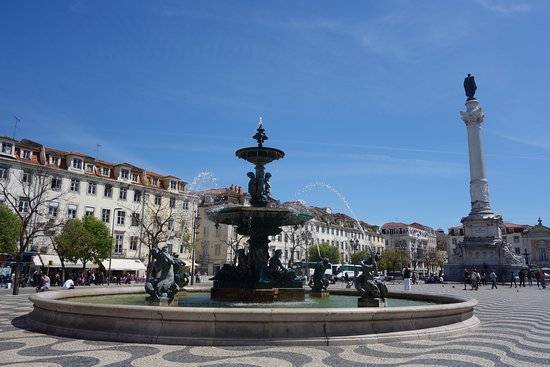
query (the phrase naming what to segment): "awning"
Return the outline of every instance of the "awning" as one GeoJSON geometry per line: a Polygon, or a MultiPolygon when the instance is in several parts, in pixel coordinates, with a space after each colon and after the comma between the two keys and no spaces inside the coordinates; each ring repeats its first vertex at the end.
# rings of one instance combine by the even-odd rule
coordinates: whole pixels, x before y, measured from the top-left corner
{"type": "MultiPolygon", "coordinates": [[[[47,267],[54,267],[59,268],[61,267],[61,263],[60,259],[58,255],[50,254],[40,254],[33,256],[33,261],[34,265],[42,267],[42,266],[47,267]]],[[[64,262],[65,268],[78,268],[83,269],[83,264],[80,260],[75,263],[67,261],[64,262]]],[[[97,268],[97,265],[91,262],[86,263],[86,268],[97,268]]]]}
{"type": "MultiPolygon", "coordinates": [[[[145,265],[141,261],[137,259],[129,259],[113,258],[111,261],[111,270],[130,271],[145,271],[146,269],[145,265]]],[[[103,265],[105,269],[109,269],[109,259],[102,261],[102,265],[103,265]]]]}

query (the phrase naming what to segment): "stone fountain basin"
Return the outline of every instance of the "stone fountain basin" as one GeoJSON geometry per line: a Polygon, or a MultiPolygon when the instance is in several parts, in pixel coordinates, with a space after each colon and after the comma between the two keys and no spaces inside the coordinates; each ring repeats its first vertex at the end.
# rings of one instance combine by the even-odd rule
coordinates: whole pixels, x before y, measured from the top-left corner
{"type": "MultiPolygon", "coordinates": [[[[405,298],[440,303],[435,305],[383,308],[295,309],[253,308],[192,308],[149,306],[135,306],[81,303],[64,300],[68,298],[101,295],[113,295],[143,293],[142,287],[125,287],[121,288],[98,288],[40,293],[29,297],[34,306],[28,327],[43,333],[83,339],[164,344],[195,345],[333,345],[395,341],[420,337],[434,339],[465,332],[479,324],[479,320],[473,314],[478,301],[456,296],[390,292],[391,298],[405,298]]],[[[332,290],[332,294],[356,296],[358,292],[350,290],[332,290]]],[[[186,290],[189,292],[207,292],[207,288],[186,290]]]]}
{"type": "Polygon", "coordinates": [[[207,214],[210,219],[218,223],[238,226],[243,227],[248,227],[250,217],[254,226],[262,226],[275,227],[291,225],[300,225],[312,218],[311,214],[297,211],[297,210],[285,207],[262,207],[240,206],[229,206],[219,209],[210,210],[207,214]]]}

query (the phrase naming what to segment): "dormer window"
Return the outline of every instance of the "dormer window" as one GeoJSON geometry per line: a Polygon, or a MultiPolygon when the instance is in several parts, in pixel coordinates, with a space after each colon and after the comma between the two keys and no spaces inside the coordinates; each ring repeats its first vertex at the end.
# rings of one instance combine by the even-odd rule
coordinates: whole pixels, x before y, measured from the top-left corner
{"type": "Polygon", "coordinates": [[[158,180],[157,178],[153,178],[152,181],[153,186],[158,186],[158,180]]]}
{"type": "Polygon", "coordinates": [[[121,169],[121,173],[120,175],[122,179],[128,179],[129,177],[129,171],[126,169],[121,169]]]}
{"type": "Polygon", "coordinates": [[[24,159],[30,160],[31,158],[31,151],[27,150],[22,150],[21,157],[24,159]]]}
{"type": "Polygon", "coordinates": [[[2,142],[2,146],[1,149],[2,153],[6,154],[10,154],[11,155],[13,151],[13,144],[11,143],[6,142],[2,142]]]}
{"type": "Polygon", "coordinates": [[[132,173],[131,175],[132,181],[137,183],[138,181],[139,183],[139,175],[136,173],[132,173]]]}
{"type": "Polygon", "coordinates": [[[91,173],[93,173],[94,169],[94,165],[92,164],[87,163],[86,166],[86,172],[91,173]]]}
{"type": "Polygon", "coordinates": [[[172,180],[171,182],[170,180],[170,187],[171,189],[176,190],[177,188],[177,181],[172,180]]]}
{"type": "Polygon", "coordinates": [[[72,163],[72,167],[76,169],[82,169],[83,162],[82,159],[77,158],[73,158],[72,163]]]}
{"type": "Polygon", "coordinates": [[[102,170],[101,171],[103,176],[110,176],[110,169],[106,167],[102,167],[102,170]]]}

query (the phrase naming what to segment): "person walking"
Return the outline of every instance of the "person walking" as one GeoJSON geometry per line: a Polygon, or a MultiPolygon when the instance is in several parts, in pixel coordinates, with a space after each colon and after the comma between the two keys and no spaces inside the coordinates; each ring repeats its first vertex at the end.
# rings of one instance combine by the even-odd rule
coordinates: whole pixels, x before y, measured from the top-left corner
{"type": "Polygon", "coordinates": [[[516,289],[517,287],[516,276],[514,272],[512,270],[511,275],[510,284],[510,289],[514,284],[516,289]]]}
{"type": "Polygon", "coordinates": [[[497,284],[497,276],[495,272],[493,271],[492,271],[489,276],[490,280],[492,284],[491,289],[498,289],[497,284]]]}
{"type": "Polygon", "coordinates": [[[518,276],[519,274],[519,279],[520,281],[519,286],[522,287],[523,285],[523,287],[527,286],[525,284],[526,273],[524,269],[522,269],[521,271],[520,269],[518,276]]]}
{"type": "Polygon", "coordinates": [[[465,269],[464,272],[464,290],[467,290],[467,284],[471,283],[470,282],[470,273],[468,269],[465,269]]]}
{"type": "Polygon", "coordinates": [[[475,269],[471,272],[470,277],[471,290],[478,290],[478,286],[480,279],[479,275],[475,269]]]}
{"type": "Polygon", "coordinates": [[[411,272],[409,268],[410,267],[406,267],[403,272],[404,286],[404,290],[406,291],[410,291],[411,289],[411,272]]]}
{"type": "Polygon", "coordinates": [[[529,268],[527,274],[528,283],[531,288],[533,282],[532,281],[533,276],[533,272],[531,268],[529,268]]]}

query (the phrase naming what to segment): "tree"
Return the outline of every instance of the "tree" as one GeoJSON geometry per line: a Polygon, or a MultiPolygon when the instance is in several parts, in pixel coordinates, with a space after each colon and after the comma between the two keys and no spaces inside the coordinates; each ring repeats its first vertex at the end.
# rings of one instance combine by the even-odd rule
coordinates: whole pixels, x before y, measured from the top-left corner
{"type": "Polygon", "coordinates": [[[340,263],[340,256],[339,249],[335,246],[331,245],[328,243],[323,242],[323,243],[309,247],[309,262],[316,262],[321,261],[322,258],[328,258],[331,263],[335,264],[340,263]]]}
{"type": "Polygon", "coordinates": [[[15,254],[17,250],[17,243],[21,229],[21,222],[20,218],[7,207],[4,205],[0,205],[0,253],[15,254]]]}
{"type": "Polygon", "coordinates": [[[52,242],[52,246],[58,255],[61,264],[62,272],[62,281],[64,284],[65,278],[65,261],[68,259],[77,259],[79,255],[78,252],[80,247],[83,242],[87,241],[87,233],[80,219],[69,219],[64,225],[60,233],[51,235],[52,242]]]}
{"type": "Polygon", "coordinates": [[[99,263],[103,260],[110,257],[112,249],[112,245],[113,239],[105,223],[93,216],[87,216],[82,219],[82,224],[84,231],[81,242],[76,244],[76,258],[73,258],[72,261],[81,260],[83,264],[83,269],[85,269],[86,263],[90,261],[95,263],[99,263]]]}
{"type": "Polygon", "coordinates": [[[154,201],[146,194],[143,199],[143,208],[141,216],[134,212],[133,221],[135,220],[142,231],[141,242],[148,250],[147,273],[148,278],[152,270],[152,249],[157,247],[161,244],[179,237],[183,245],[186,238],[186,218],[164,199],[158,204],[156,196],[154,201]]]}
{"type": "Polygon", "coordinates": [[[15,276],[13,290],[14,295],[19,294],[19,287],[21,280],[21,269],[23,253],[28,251],[32,241],[39,237],[47,236],[61,226],[61,222],[55,220],[54,215],[50,215],[49,210],[50,205],[58,205],[58,201],[65,193],[51,190],[51,179],[46,170],[39,168],[34,169],[21,171],[21,174],[10,174],[8,178],[0,180],[0,194],[5,200],[5,205],[11,209],[19,219],[21,224],[19,231],[15,255],[16,266],[15,267],[15,276]]]}
{"type": "Polygon", "coordinates": [[[358,265],[359,264],[360,264],[363,259],[370,257],[370,256],[372,252],[369,250],[364,250],[362,251],[357,252],[353,254],[352,253],[351,260],[352,264],[358,265]]]}
{"type": "Polygon", "coordinates": [[[408,264],[409,259],[408,255],[405,251],[397,249],[388,249],[382,253],[381,259],[379,263],[379,268],[382,270],[387,270],[395,272],[397,270],[401,270],[404,266],[408,264]]]}
{"type": "Polygon", "coordinates": [[[294,262],[294,257],[297,250],[305,249],[305,243],[311,235],[302,224],[300,227],[299,225],[284,227],[283,232],[285,243],[288,243],[289,258],[288,262],[288,266],[291,266],[294,262]]]}

